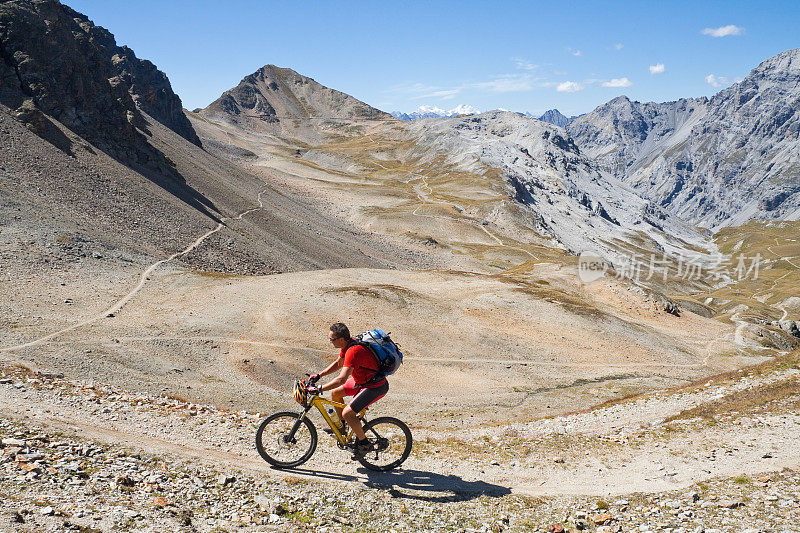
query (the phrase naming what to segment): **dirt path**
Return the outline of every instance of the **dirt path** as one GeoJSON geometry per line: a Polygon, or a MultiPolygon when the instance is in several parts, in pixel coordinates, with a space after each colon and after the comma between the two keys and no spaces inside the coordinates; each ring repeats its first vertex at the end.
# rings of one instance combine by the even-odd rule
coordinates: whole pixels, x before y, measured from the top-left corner
{"type": "MultiPolygon", "coordinates": [[[[209,237],[225,227],[224,221],[232,218],[226,217],[212,229],[197,238],[184,249],[154,263],[149,266],[142,272],[138,284],[129,292],[107,309],[101,313],[65,328],[28,342],[12,346],[0,348],[0,352],[11,352],[35,346],[61,335],[92,324],[104,318],[116,315],[133,298],[139,293],[149,279],[150,275],[160,266],[176,259],[189,253],[198,247],[209,237]]],[[[243,216],[263,208],[262,194],[267,190],[259,192],[257,199],[260,206],[246,210],[231,219],[241,220],[243,216]]]]}
{"type": "MultiPolygon", "coordinates": [[[[760,301],[756,294],[763,293],[771,293],[775,288],[779,281],[793,273],[793,271],[790,271],[775,279],[769,289],[764,289],[756,292],[752,297],[760,301]]],[[[795,264],[792,260],[796,257],[782,257],[772,249],[772,246],[767,246],[767,250],[774,254],[778,258],[786,261],[800,271],[800,265],[795,264]]],[[[778,303],[775,307],[782,311],[782,315],[778,320],[785,320],[788,315],[788,312],[782,304],[778,303]]],[[[780,246],[777,237],[775,246],[780,246]]]]}
{"type": "MultiPolygon", "coordinates": [[[[412,427],[417,445],[403,469],[426,472],[453,480],[453,490],[480,482],[508,488],[513,492],[537,495],[615,495],[678,489],[713,477],[745,475],[800,466],[800,414],[791,411],[747,414],[711,426],[701,421],[688,421],[680,431],[667,431],[663,419],[719,397],[766,384],[798,380],[800,370],[792,369],[674,394],[656,393],[644,398],[586,412],[505,427],[446,432],[412,427]]],[[[288,475],[326,482],[374,483],[377,479],[352,463],[347,453],[337,449],[330,438],[320,432],[320,444],[313,458],[299,470],[274,471],[259,458],[252,443],[259,414],[223,411],[170,399],[146,397],[57,379],[49,383],[42,379],[32,382],[21,380],[0,386],[0,412],[3,416],[112,444],[180,457],[282,479],[288,475]]]]}
{"type": "MultiPolygon", "coordinates": [[[[404,364],[412,364],[416,362],[433,363],[479,364],[487,363],[496,364],[551,367],[556,368],[572,367],[579,368],[626,368],[635,369],[658,368],[701,368],[709,366],[706,362],[691,364],[646,362],[640,363],[619,363],[613,362],[593,363],[581,361],[575,362],[564,361],[563,362],[517,359],[487,358],[461,358],[406,356],[403,361],[404,364]]],[[[221,336],[187,335],[122,336],[114,335],[115,342],[164,341],[213,342],[269,347],[290,350],[298,352],[312,352],[326,357],[330,356],[330,351],[294,344],[270,342],[252,339],[221,336]]],[[[84,338],[81,342],[91,343],[101,339],[84,338]]],[[[36,342],[42,343],[50,341],[42,339],[36,342]]]]}
{"type": "MultiPolygon", "coordinates": [[[[429,195],[434,193],[427,181],[427,177],[423,176],[418,176],[408,181],[422,180],[422,186],[411,186],[423,204],[436,204],[445,205],[449,207],[454,206],[463,211],[466,211],[463,207],[453,203],[431,199],[429,195]],[[423,188],[428,189],[428,192],[423,192],[423,188]]],[[[536,261],[541,260],[538,256],[523,248],[506,244],[495,234],[486,228],[484,224],[470,218],[466,219],[484,232],[500,246],[522,252],[526,254],[536,261]]],[[[447,219],[462,222],[466,220],[464,218],[460,218],[444,216],[437,216],[418,214],[419,207],[412,212],[413,215],[426,217],[436,219],[447,219]]]]}

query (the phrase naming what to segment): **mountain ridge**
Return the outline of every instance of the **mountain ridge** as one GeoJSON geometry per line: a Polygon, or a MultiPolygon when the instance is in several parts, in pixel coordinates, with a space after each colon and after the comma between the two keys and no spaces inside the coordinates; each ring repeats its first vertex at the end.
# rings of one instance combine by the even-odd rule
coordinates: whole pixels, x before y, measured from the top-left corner
{"type": "MultiPolygon", "coordinates": [[[[459,115],[469,115],[480,114],[483,112],[472,106],[462,104],[450,110],[446,110],[433,106],[421,106],[415,111],[408,113],[397,111],[389,113],[394,117],[400,120],[407,121],[413,121],[431,118],[447,118],[459,115]]],[[[567,117],[561,113],[558,109],[551,109],[540,115],[536,115],[529,112],[519,112],[520,115],[532,118],[558,126],[564,127],[578,116],[567,117]]],[[[504,109],[498,109],[487,112],[498,111],[508,111],[504,109]]]]}
{"type": "Polygon", "coordinates": [[[417,110],[410,113],[406,113],[397,111],[389,113],[394,117],[404,121],[412,121],[430,118],[437,118],[450,117],[459,115],[480,114],[481,111],[470,105],[460,104],[454,108],[447,110],[433,106],[420,106],[417,110]]]}
{"type": "Polygon", "coordinates": [[[713,229],[731,225],[739,225],[756,218],[793,220],[800,217],[800,142],[800,48],[785,51],[761,62],[742,80],[708,98],[689,98],[663,103],[641,103],[618,97],[570,123],[566,129],[580,146],[605,168],[658,204],[686,219],[713,229]]]}

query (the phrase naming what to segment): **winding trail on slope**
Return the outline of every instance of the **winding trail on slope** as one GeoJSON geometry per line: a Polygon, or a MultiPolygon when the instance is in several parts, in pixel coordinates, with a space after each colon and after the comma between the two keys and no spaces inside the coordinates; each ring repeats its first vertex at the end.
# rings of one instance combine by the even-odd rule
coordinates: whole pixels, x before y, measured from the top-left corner
{"type": "MultiPolygon", "coordinates": [[[[785,274],[779,277],[774,280],[772,286],[766,290],[772,291],[780,280],[793,273],[794,272],[790,271],[785,274]]],[[[782,311],[782,315],[779,320],[785,320],[788,315],[788,312],[782,304],[776,304],[776,307],[782,311]]],[[[798,270],[800,270],[800,266],[794,263],[792,260],[795,257],[780,257],[780,259],[784,260],[793,266],[798,270]]],[[[767,249],[777,257],[780,255],[772,250],[772,246],[768,246],[767,249]]],[[[776,240],[776,246],[779,245],[777,237],[776,240]]],[[[766,292],[764,291],[758,291],[761,292],[766,292]]]]}
{"type": "MultiPolygon", "coordinates": [[[[534,366],[543,367],[566,368],[572,367],[581,368],[635,368],[639,369],[655,367],[662,368],[703,368],[706,364],[696,363],[662,363],[654,362],[632,363],[620,363],[608,362],[598,363],[576,362],[560,362],[514,359],[488,358],[473,358],[465,359],[442,357],[421,357],[408,355],[404,359],[404,363],[423,362],[438,363],[477,364],[492,364],[534,366]]],[[[152,336],[113,336],[114,341],[127,342],[176,341],[212,342],[258,346],[281,349],[311,352],[329,356],[331,351],[299,345],[272,342],[243,338],[209,335],[154,335],[152,336]]],[[[83,342],[94,343],[97,341],[88,339],[83,342]]],[[[63,341],[68,344],[73,344],[73,341],[63,341]]],[[[38,342],[49,342],[41,338],[38,342]]]]}
{"type": "MultiPolygon", "coordinates": [[[[428,195],[433,194],[433,190],[428,183],[426,176],[418,176],[408,181],[422,180],[422,186],[412,186],[419,199],[425,204],[437,204],[449,206],[454,206],[463,211],[467,211],[463,207],[453,203],[433,199],[428,195]],[[422,188],[426,188],[429,192],[423,192],[422,188]]],[[[502,247],[523,252],[535,260],[541,259],[526,249],[519,247],[506,244],[503,240],[489,230],[481,223],[468,218],[474,224],[502,247]]],[[[412,212],[413,215],[437,219],[443,218],[463,222],[463,218],[450,217],[446,216],[437,216],[418,214],[419,207],[412,212]]]]}
{"type": "MultiPolygon", "coordinates": [[[[772,348],[759,345],[753,342],[747,342],[743,334],[743,329],[747,327],[748,322],[740,319],[740,313],[736,312],[730,317],[730,321],[737,325],[732,339],[719,338],[713,339],[705,346],[706,354],[702,362],[706,367],[711,356],[711,346],[720,341],[728,340],[745,349],[752,349],[767,350],[772,348]]],[[[789,271],[774,280],[769,288],[760,290],[753,293],[752,297],[758,301],[758,294],[773,291],[780,280],[793,273],[793,271],[789,271]]],[[[786,261],[800,271],[800,265],[795,264],[792,260],[795,256],[789,257],[782,257],[772,249],[772,245],[766,247],[775,257],[786,261]]],[[[783,314],[779,320],[784,320],[789,313],[782,304],[779,303],[774,306],[781,310],[783,314]]],[[[778,238],[775,238],[775,246],[779,246],[778,238]]]]}
{"type": "Polygon", "coordinates": [[[260,206],[243,211],[233,218],[225,217],[212,229],[206,232],[196,239],[184,249],[154,263],[147,267],[141,275],[138,284],[129,292],[107,309],[101,313],[72,325],[34,340],[12,346],[0,348],[0,352],[10,352],[38,345],[58,336],[91,324],[105,318],[113,316],[117,313],[134,297],[139,293],[149,279],[150,274],[163,264],[170,262],[179,257],[186,255],[202,244],[206,239],[226,226],[224,220],[241,220],[243,216],[263,208],[262,194],[268,190],[266,189],[259,192],[257,199],[260,206]]]}

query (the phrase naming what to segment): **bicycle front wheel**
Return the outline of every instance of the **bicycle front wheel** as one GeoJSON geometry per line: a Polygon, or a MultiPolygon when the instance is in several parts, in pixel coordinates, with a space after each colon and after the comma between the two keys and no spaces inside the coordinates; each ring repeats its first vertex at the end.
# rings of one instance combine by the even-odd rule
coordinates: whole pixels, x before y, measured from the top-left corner
{"type": "Polygon", "coordinates": [[[412,447],[412,433],[405,423],[395,418],[389,417],[379,417],[367,423],[364,427],[367,438],[372,445],[373,450],[358,459],[361,464],[370,470],[379,471],[386,471],[396,468],[405,461],[410,454],[412,447]]]}
{"type": "Polygon", "coordinates": [[[318,439],[316,429],[308,418],[303,418],[298,426],[297,422],[301,415],[298,412],[275,412],[264,420],[259,427],[256,434],[256,448],[263,459],[272,465],[279,468],[289,468],[299,466],[308,460],[315,451],[318,439]],[[297,425],[296,430],[292,436],[292,429],[297,425]]]}

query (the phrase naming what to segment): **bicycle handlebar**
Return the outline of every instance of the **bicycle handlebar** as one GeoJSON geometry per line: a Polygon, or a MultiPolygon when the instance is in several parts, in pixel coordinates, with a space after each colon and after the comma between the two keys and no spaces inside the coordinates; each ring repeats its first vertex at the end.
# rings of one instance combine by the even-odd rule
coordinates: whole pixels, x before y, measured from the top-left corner
{"type": "Polygon", "coordinates": [[[320,376],[317,374],[312,375],[305,373],[308,378],[306,381],[306,389],[309,393],[318,395],[323,392],[316,386],[316,382],[318,381],[320,376]]]}

